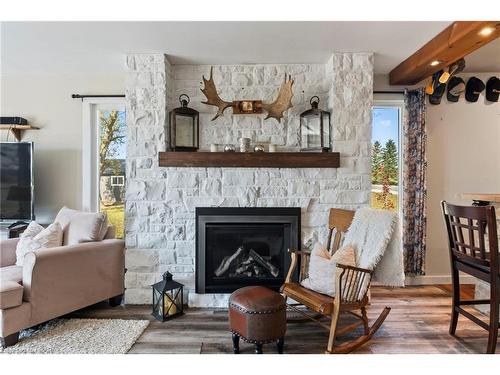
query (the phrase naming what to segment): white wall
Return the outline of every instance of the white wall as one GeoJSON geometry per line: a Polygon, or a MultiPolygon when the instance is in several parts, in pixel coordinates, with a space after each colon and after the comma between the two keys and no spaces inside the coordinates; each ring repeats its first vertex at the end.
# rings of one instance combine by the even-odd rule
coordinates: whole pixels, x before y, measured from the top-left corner
{"type": "MultiPolygon", "coordinates": [[[[494,103],[486,101],[483,91],[477,103],[467,103],[463,95],[457,103],[448,102],[445,93],[440,105],[432,105],[427,102],[426,120],[428,141],[427,146],[428,171],[427,188],[428,202],[426,275],[436,277],[431,279],[437,282],[442,282],[441,276],[449,277],[449,258],[445,230],[440,210],[440,201],[445,200],[461,204],[468,204],[472,202],[460,200],[460,194],[466,192],[500,193],[500,102],[494,103]]],[[[398,90],[402,87],[388,85],[388,77],[377,75],[374,81],[374,90],[398,90]]],[[[466,81],[472,74],[486,82],[489,77],[500,74],[496,73],[459,74],[466,81]]]]}
{"type": "MultiPolygon", "coordinates": [[[[460,194],[466,192],[496,193],[500,192],[500,102],[494,103],[486,101],[484,91],[476,103],[466,102],[463,95],[457,103],[448,102],[444,96],[440,105],[427,105],[428,163],[428,226],[427,233],[428,239],[427,274],[432,275],[449,275],[448,251],[444,226],[439,206],[441,199],[460,204],[468,204],[472,202],[460,200],[460,194]]],[[[486,82],[490,76],[500,76],[500,72],[494,73],[468,74],[459,74],[467,83],[467,78],[473,75],[486,82]]]]}
{"type": "MultiPolygon", "coordinates": [[[[75,208],[81,208],[81,179],[82,119],[82,101],[70,98],[72,93],[89,94],[124,94],[124,74],[114,75],[88,75],[2,76],[1,81],[0,116],[19,116],[27,118],[30,124],[38,126],[42,129],[24,132],[23,141],[34,141],[35,152],[34,157],[35,185],[35,212],[37,221],[44,223],[51,222],[61,206],[66,205],[75,208]]],[[[2,131],[0,135],[2,141],[6,141],[7,131],[2,131]]],[[[14,140],[11,134],[10,140],[14,140]]]]}

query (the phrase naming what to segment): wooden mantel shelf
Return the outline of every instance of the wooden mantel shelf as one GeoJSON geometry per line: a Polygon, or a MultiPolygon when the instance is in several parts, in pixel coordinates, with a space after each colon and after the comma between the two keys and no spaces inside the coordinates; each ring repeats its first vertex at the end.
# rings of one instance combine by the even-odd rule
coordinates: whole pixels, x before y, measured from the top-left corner
{"type": "Polygon", "coordinates": [[[279,152],[273,153],[263,152],[251,153],[229,152],[159,152],[159,167],[234,167],[255,168],[259,167],[268,168],[338,168],[340,165],[340,154],[337,152],[321,153],[301,152],[279,152]]]}

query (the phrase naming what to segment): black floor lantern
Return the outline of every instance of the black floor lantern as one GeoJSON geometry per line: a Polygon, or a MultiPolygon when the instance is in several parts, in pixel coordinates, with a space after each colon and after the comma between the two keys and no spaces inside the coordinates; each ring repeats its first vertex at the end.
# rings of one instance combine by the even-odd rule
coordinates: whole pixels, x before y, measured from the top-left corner
{"type": "Polygon", "coordinates": [[[173,280],[170,272],[163,273],[163,280],[152,285],[153,293],[153,308],[152,315],[158,320],[163,322],[177,316],[183,314],[183,287],[184,285],[173,280]]]}

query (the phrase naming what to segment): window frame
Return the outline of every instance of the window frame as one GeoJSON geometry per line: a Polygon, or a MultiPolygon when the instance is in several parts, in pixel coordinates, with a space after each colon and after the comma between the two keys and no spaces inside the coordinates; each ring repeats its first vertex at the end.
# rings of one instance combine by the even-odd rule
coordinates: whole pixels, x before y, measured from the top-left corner
{"type": "Polygon", "coordinates": [[[82,110],[82,210],[96,212],[100,211],[99,202],[99,178],[98,174],[99,156],[98,150],[99,142],[99,131],[97,118],[96,114],[97,110],[115,110],[126,111],[125,101],[124,98],[84,98],[82,110]]]}
{"type": "Polygon", "coordinates": [[[112,175],[111,178],[111,183],[110,181],[111,186],[123,186],[125,185],[124,180],[124,176],[122,175],[112,175]],[[114,180],[115,179],[119,179],[120,182],[118,183],[113,182],[114,180]]]}
{"type": "Polygon", "coordinates": [[[398,141],[398,213],[400,217],[402,213],[403,195],[403,167],[404,169],[403,160],[404,145],[403,138],[403,124],[405,116],[405,111],[404,98],[403,94],[374,94],[372,106],[372,111],[376,108],[393,108],[395,107],[399,109],[398,141]]]}

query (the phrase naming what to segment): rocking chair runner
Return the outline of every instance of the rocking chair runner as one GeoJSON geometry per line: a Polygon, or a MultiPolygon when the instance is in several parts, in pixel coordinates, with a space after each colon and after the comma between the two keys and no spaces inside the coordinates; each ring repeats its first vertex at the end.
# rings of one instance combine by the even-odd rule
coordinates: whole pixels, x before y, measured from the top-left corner
{"type": "MultiPolygon", "coordinates": [[[[286,299],[290,298],[299,303],[293,304],[287,303],[288,307],[315,321],[330,332],[326,353],[348,353],[358,348],[367,342],[381,326],[390,311],[390,306],[385,308],[370,328],[366,312],[366,306],[369,302],[368,292],[372,275],[372,271],[362,268],[338,264],[338,271],[336,277],[336,296],[332,297],[313,291],[302,286],[300,282],[307,277],[307,273],[310,253],[302,251],[290,251],[291,257],[291,265],[286,278],[285,283],[282,287],[282,292],[286,299]],[[335,346],[336,337],[356,329],[361,324],[364,328],[364,335],[355,339],[335,346]],[[338,328],[338,321],[341,312],[347,312],[360,320],[343,328],[338,328]],[[301,305],[305,306],[318,314],[331,318],[330,327],[296,307],[301,305]],[[293,283],[292,279],[300,259],[299,281],[293,283]],[[361,314],[355,313],[360,310],[361,314]]],[[[339,249],[342,237],[349,227],[354,216],[354,211],[338,209],[330,209],[329,220],[329,231],[327,247],[332,255],[339,249]]]]}

